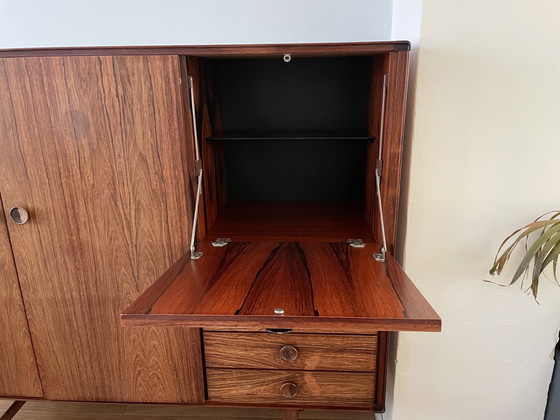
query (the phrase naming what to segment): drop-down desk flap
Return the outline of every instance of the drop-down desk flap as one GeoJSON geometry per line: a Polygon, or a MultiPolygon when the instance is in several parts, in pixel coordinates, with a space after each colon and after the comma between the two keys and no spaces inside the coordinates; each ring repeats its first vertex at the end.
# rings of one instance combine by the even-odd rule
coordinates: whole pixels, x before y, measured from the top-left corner
{"type": "Polygon", "coordinates": [[[441,331],[441,319],[389,253],[383,263],[374,259],[373,254],[379,250],[379,245],[367,242],[364,247],[354,247],[347,243],[337,242],[296,242],[252,241],[248,242],[232,242],[220,247],[213,246],[211,242],[200,242],[197,247],[204,255],[199,259],[193,259],[187,254],[179,260],[125,310],[121,317],[123,325],[140,326],[183,326],[201,328],[263,329],[278,328],[321,331],[341,330],[358,333],[377,331],[441,331]]]}

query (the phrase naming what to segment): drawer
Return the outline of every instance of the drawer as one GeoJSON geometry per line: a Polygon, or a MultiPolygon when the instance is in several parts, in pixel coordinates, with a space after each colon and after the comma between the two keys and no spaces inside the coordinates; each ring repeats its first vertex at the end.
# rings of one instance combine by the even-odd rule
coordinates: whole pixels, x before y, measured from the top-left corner
{"type": "Polygon", "coordinates": [[[322,372],[300,371],[227,369],[209,368],[206,372],[207,380],[208,402],[275,405],[310,406],[372,409],[375,389],[373,373],[339,372],[322,372]]]}
{"type": "Polygon", "coordinates": [[[205,332],[204,337],[205,360],[207,367],[228,368],[316,370],[338,371],[374,372],[376,363],[377,336],[359,335],[299,334],[244,333],[226,332],[205,332]]]}

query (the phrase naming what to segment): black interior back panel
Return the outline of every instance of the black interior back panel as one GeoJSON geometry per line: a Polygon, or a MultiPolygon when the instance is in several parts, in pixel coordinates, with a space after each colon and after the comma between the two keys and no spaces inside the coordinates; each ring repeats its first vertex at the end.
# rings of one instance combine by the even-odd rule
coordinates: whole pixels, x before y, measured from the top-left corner
{"type": "Polygon", "coordinates": [[[365,57],[318,58],[294,58],[287,64],[281,58],[267,59],[227,59],[214,61],[216,88],[219,102],[223,135],[231,138],[224,141],[228,201],[359,201],[363,196],[366,143],[348,137],[367,135],[369,84],[371,73],[371,59],[365,57]],[[272,140],[269,137],[284,137],[300,139],[272,140]],[[255,140],[230,140],[234,137],[254,138],[255,140]],[[302,140],[302,138],[313,136],[313,140],[302,140]],[[339,140],[331,139],[338,136],[339,140]]]}

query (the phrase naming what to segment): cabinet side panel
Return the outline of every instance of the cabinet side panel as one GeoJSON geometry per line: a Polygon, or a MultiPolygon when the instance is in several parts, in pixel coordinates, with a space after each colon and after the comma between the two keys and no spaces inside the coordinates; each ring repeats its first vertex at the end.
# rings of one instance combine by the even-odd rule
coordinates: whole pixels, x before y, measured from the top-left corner
{"type": "Polygon", "coordinates": [[[28,327],[16,271],[13,260],[4,214],[0,210],[0,397],[42,397],[42,390],[38,374],[36,362],[28,327]]]}
{"type": "Polygon", "coordinates": [[[31,220],[23,226],[9,226],[15,257],[46,398],[64,400],[141,402],[202,402],[203,392],[199,331],[185,328],[125,328],[120,325],[119,313],[188,249],[192,191],[186,180],[186,141],[181,103],[179,57],[174,56],[108,56],[104,57],[58,57],[2,59],[0,69],[9,99],[0,111],[0,132],[7,133],[3,138],[0,176],[5,210],[16,204],[29,209],[31,220]]]}
{"type": "MultiPolygon", "coordinates": [[[[383,166],[381,180],[381,190],[387,246],[389,252],[393,254],[396,241],[401,178],[402,157],[408,76],[408,51],[390,52],[385,62],[388,78],[384,128],[384,141],[382,154],[383,166]]],[[[377,223],[374,230],[376,237],[380,240],[382,236],[379,223],[377,223]]],[[[378,214],[377,205],[374,213],[378,214]]]]}

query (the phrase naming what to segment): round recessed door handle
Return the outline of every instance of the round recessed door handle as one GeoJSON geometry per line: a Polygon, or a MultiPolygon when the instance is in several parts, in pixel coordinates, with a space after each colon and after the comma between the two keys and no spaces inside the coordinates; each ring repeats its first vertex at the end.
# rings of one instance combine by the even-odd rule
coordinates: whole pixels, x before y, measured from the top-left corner
{"type": "Polygon", "coordinates": [[[9,213],[11,218],[14,223],[21,225],[26,223],[29,219],[29,212],[25,209],[22,207],[16,206],[11,208],[9,213]]]}
{"type": "Polygon", "coordinates": [[[290,345],[286,345],[281,348],[279,352],[281,359],[288,362],[292,362],[295,361],[298,356],[298,351],[295,347],[290,345]]]}
{"type": "Polygon", "coordinates": [[[298,393],[298,387],[296,384],[292,383],[284,383],[280,388],[282,393],[284,397],[289,398],[294,398],[298,393]]]}

